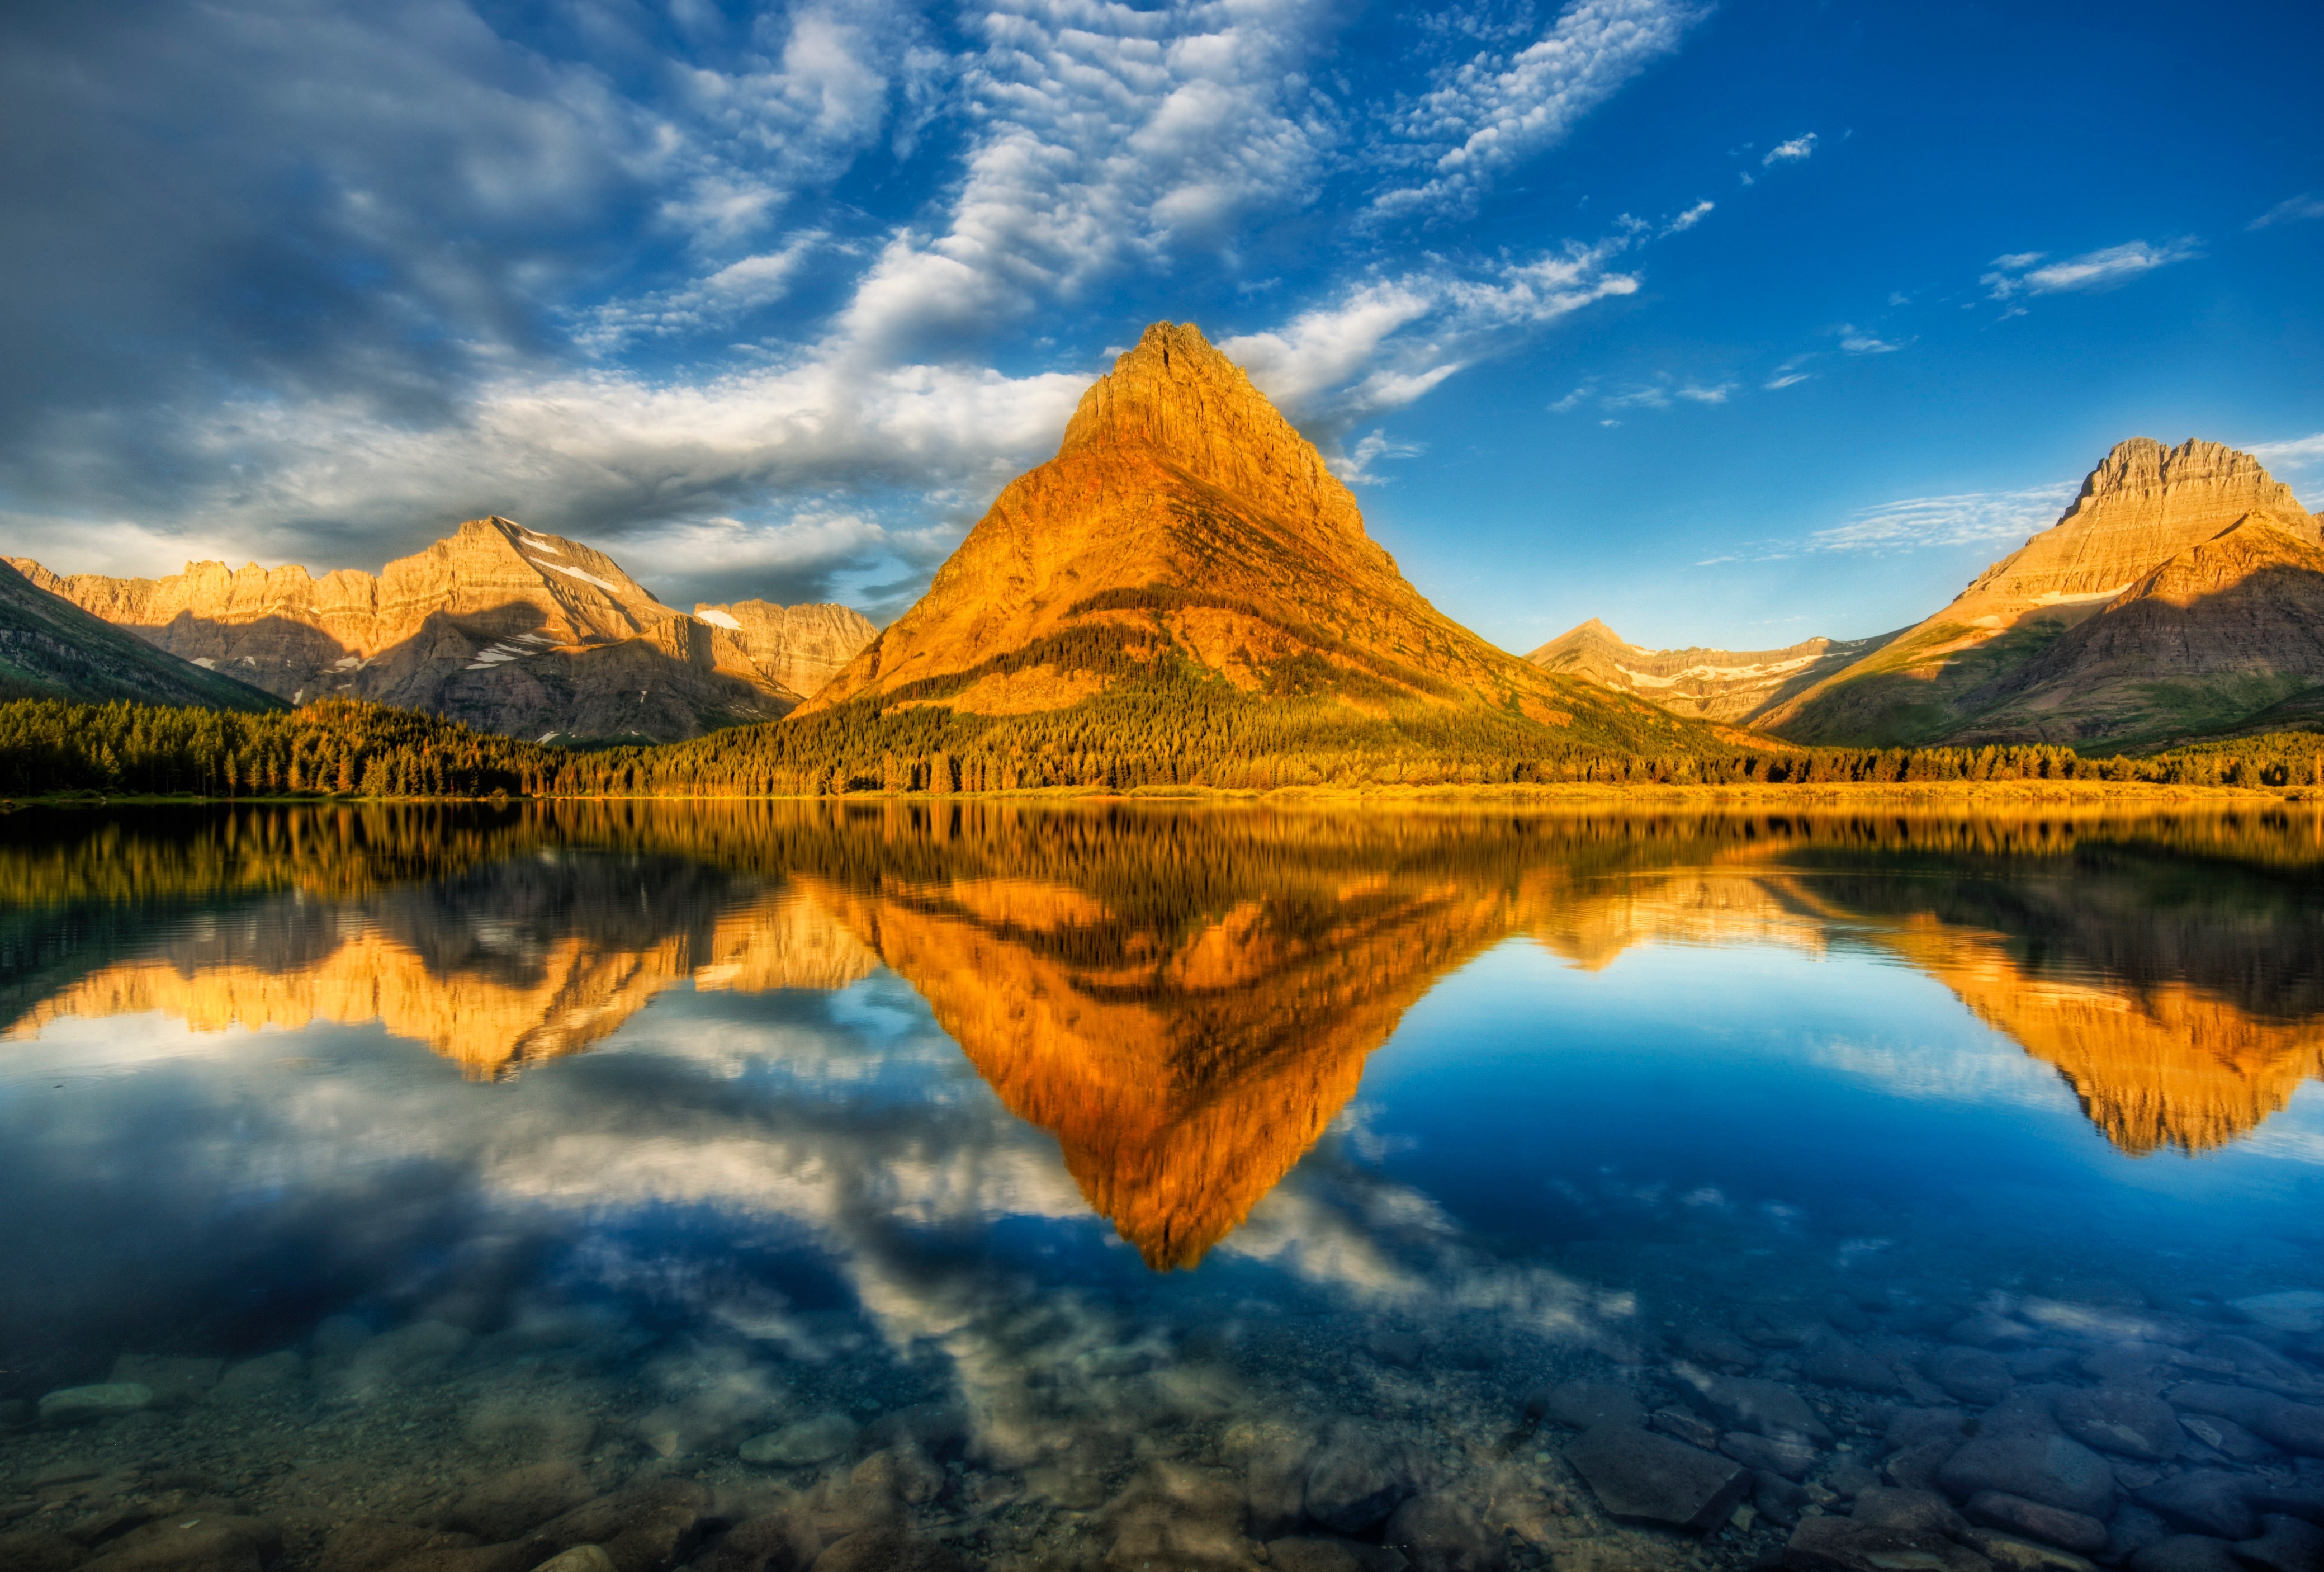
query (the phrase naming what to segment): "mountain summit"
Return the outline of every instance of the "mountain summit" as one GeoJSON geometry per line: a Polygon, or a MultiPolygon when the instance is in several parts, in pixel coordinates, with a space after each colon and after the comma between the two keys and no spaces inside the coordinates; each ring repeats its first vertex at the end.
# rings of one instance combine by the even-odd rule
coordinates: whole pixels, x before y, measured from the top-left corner
{"type": "Polygon", "coordinates": [[[2189,440],[2175,448],[2139,437],[2119,443],[2094,468],[2059,522],[1987,569],[1941,612],[1758,717],[1756,724],[1795,742],[1888,744],[1939,742],[2160,740],[2236,726],[2324,681],[2314,607],[2324,604],[2319,522],[2253,456],[2214,442],[2189,440]]]}
{"type": "Polygon", "coordinates": [[[799,711],[802,716],[856,702],[881,710],[931,704],[967,715],[1022,715],[1064,709],[1101,694],[1180,676],[1204,695],[1316,700],[1315,717],[1359,720],[1485,706],[1499,724],[1528,725],[1575,742],[1675,742],[1692,728],[1588,683],[1550,674],[1489,644],[1429,605],[1366,532],[1356,500],[1312,445],[1193,324],[1156,323],[1081,399],[1055,458],[1011,482],[936,576],[928,592],[799,711]]]}

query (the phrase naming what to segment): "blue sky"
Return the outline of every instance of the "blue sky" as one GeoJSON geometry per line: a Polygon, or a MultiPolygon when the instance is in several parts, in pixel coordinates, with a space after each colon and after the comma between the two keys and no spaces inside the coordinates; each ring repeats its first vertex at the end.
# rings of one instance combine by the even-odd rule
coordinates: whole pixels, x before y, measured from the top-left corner
{"type": "Polygon", "coordinates": [[[2055,513],[2082,474],[2118,439],[2206,437],[2255,448],[2316,508],[2324,498],[2324,106],[2312,88],[2324,14],[2312,5],[2019,6],[1616,0],[1427,8],[1309,0],[749,5],[596,0],[215,1],[11,8],[0,22],[0,538],[57,569],[166,573],[191,556],[371,568],[488,510],[592,541],[673,600],[835,597],[893,615],[1010,476],[1049,455],[1079,390],[1152,319],[1194,320],[1244,363],[1354,483],[1372,530],[1440,606],[1518,651],[1596,614],[1637,642],[1757,647],[1912,622],[2055,513]]]}

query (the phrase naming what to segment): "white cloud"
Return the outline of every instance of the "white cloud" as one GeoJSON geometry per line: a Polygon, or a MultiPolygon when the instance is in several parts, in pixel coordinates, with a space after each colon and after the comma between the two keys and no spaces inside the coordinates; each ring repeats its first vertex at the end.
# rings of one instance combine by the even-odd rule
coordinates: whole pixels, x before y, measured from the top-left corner
{"type": "Polygon", "coordinates": [[[1360,439],[1342,458],[1332,460],[1329,466],[1341,479],[1350,484],[1379,484],[1386,478],[1372,467],[1379,460],[1416,457],[1421,450],[1417,446],[1391,440],[1379,429],[1360,439]]]}
{"type": "Polygon", "coordinates": [[[1663,230],[1664,235],[1681,233],[1693,227],[1713,210],[1715,204],[1706,199],[1698,202],[1669,221],[1663,230]]]}
{"type": "Polygon", "coordinates": [[[1738,384],[1730,382],[1709,386],[1696,385],[1684,385],[1674,390],[1679,398],[1701,403],[1711,404],[1724,403],[1738,384]]]}
{"type": "Polygon", "coordinates": [[[2037,266],[2046,253],[2015,254],[1995,258],[1995,271],[1981,275],[1980,282],[1989,287],[1992,300],[2007,300],[2020,294],[2042,294],[2108,288],[2164,266],[2201,256],[2199,241],[2190,236],[2158,245],[2135,241],[2037,266]]]}
{"type": "Polygon", "coordinates": [[[1872,355],[1896,352],[1904,347],[1901,344],[1885,340],[1872,334],[1845,324],[1838,329],[1841,348],[1846,354],[1872,355]]]}
{"type": "Polygon", "coordinates": [[[1815,374],[1802,372],[1787,372],[1776,375],[1762,384],[1766,391],[1776,391],[1792,386],[1810,379],[1815,374]]]}
{"type": "Polygon", "coordinates": [[[2273,442],[2248,445],[2246,449],[2272,469],[2296,471],[2324,463],[2324,431],[2306,437],[2273,442]]]}
{"type": "Polygon", "coordinates": [[[2324,200],[2312,192],[2304,192],[2282,201],[2265,213],[2251,221],[2246,227],[2255,231],[2282,223],[2290,223],[2324,217],[2324,200]]]}
{"type": "Polygon", "coordinates": [[[1812,132],[1780,143],[1769,151],[1762,159],[1762,167],[1771,167],[1779,162],[1802,162],[1811,157],[1818,139],[1817,134],[1812,132]]]}
{"type": "Polygon", "coordinates": [[[1896,550],[1997,541],[2018,542],[2055,522],[2078,489],[2072,483],[2061,483],[2014,491],[1973,493],[1905,499],[1866,509],[1853,515],[1846,523],[1813,532],[1805,543],[1807,550],[1821,551],[1896,550]]]}
{"type": "Polygon", "coordinates": [[[1384,162],[1425,171],[1418,183],[1394,186],[1376,198],[1374,210],[1386,216],[1471,208],[1498,173],[1561,141],[1574,124],[1656,58],[1674,50],[1686,29],[1708,10],[1662,0],[1576,0],[1539,40],[1512,53],[1486,50],[1438,70],[1431,91],[1397,106],[1387,116],[1387,134],[1374,152],[1384,162]]]}

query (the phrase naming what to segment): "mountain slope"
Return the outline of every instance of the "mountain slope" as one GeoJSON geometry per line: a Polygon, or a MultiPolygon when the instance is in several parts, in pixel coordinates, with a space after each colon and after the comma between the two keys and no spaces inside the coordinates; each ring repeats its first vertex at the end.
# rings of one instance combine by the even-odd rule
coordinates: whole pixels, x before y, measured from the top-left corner
{"type": "Polygon", "coordinates": [[[1297,702],[1314,726],[1469,719],[1556,743],[1691,749],[1717,745],[1709,733],[1584,681],[1552,675],[1487,643],[1432,607],[1365,532],[1354,497],[1266,398],[1191,325],[1155,324],[1081,400],[1055,459],[1011,482],[936,577],[928,593],[798,711],[801,717],[849,707],[861,715],[931,705],[981,717],[1057,713],[1106,695],[1189,682],[1227,719],[1263,702],[1277,722],[1297,702]]]}
{"type": "Polygon", "coordinates": [[[788,606],[756,599],[722,605],[696,604],[695,616],[730,632],[762,674],[798,695],[812,696],[877,636],[878,627],[853,608],[834,604],[813,604],[788,606]]]}
{"type": "MultiPolygon", "coordinates": [[[[2151,574],[2251,517],[2313,541],[2318,523],[2253,457],[2216,443],[2190,440],[2173,449],[2142,437],[2119,443],[2092,472],[2060,522],[1986,570],[1943,610],[1759,717],[1761,727],[1803,744],[1910,744],[1970,740],[2065,740],[2110,735],[2117,703],[2098,698],[2086,726],[2063,665],[2042,665],[2052,647],[2090,619],[2109,614],[2151,574]],[[2052,672],[2039,716],[2012,704],[2029,692],[2034,669],[2052,672]]],[[[2200,734],[2305,686],[2298,673],[2240,669],[2232,674],[2283,679],[2248,687],[2248,699],[2216,704],[2226,693],[2190,647],[2163,642],[2141,652],[2122,642],[2141,629],[2161,630],[2151,612],[2114,626],[2107,640],[2116,674],[2141,664],[2150,683],[2191,680],[2208,698],[2176,706],[2160,688],[2133,729],[2155,738],[2200,734]]],[[[2297,581],[2295,577],[2261,581],[2255,594],[2297,581]]]]}
{"type": "Polygon", "coordinates": [[[254,688],[160,651],[32,582],[13,568],[0,563],[0,699],[55,698],[97,702],[124,699],[145,703],[257,711],[284,707],[281,700],[254,688]]]}
{"type": "Polygon", "coordinates": [[[1647,700],[1675,714],[1706,720],[1745,724],[1828,676],[1875,652],[1895,634],[1839,642],[1820,636],[1780,649],[1742,652],[1700,647],[1655,651],[1630,644],[1595,617],[1532,652],[1526,659],[1547,670],[1573,675],[1647,700]]]}
{"type": "Polygon", "coordinates": [[[695,736],[716,726],[777,717],[796,704],[798,694],[760,670],[733,631],[664,606],[611,559],[584,545],[493,517],[464,522],[456,533],[372,575],[345,569],[315,578],[302,567],[228,569],[223,562],[190,563],[180,575],[148,579],[51,574],[36,563],[11,559],[32,580],[179,657],[208,662],[295,703],[327,695],[361,698],[434,713],[511,736],[666,741],[695,736]]]}

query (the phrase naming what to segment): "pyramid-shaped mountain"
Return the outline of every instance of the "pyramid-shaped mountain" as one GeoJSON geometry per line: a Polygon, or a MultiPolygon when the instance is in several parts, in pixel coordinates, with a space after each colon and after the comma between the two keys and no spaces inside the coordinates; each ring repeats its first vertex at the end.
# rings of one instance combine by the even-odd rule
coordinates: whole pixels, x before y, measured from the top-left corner
{"type": "Polygon", "coordinates": [[[837,614],[816,629],[823,646],[861,629],[842,654],[794,660],[762,603],[749,603],[750,623],[718,606],[690,615],[664,605],[611,558],[585,544],[494,516],[469,521],[417,554],[388,563],[379,575],[346,569],[315,577],[306,568],[190,562],[180,574],[151,579],[54,574],[30,559],[8,559],[32,583],[171,654],[298,703],[327,696],[353,697],[443,715],[487,730],[545,740],[674,740],[787,713],[802,695],[767,670],[825,677],[871,634],[868,623],[844,608],[796,608],[837,614]]]}
{"type": "Polygon", "coordinates": [[[874,711],[936,704],[965,715],[1023,715],[1064,709],[1109,690],[1150,683],[1170,670],[1249,698],[1316,700],[1322,712],[1376,719],[1479,707],[1551,738],[1596,744],[1692,746],[1710,734],[1585,681],[1549,673],[1491,645],[1439,612],[1402,577],[1390,555],[1367,536],[1356,501],[1312,446],[1194,326],[1159,323],[1083,396],[1056,458],[1011,482],[936,575],[928,592],[801,709],[801,716],[852,705],[874,711]]]}
{"type": "Polygon", "coordinates": [[[2324,699],[2324,630],[2318,629],[2319,523],[2252,455],[2199,439],[2172,448],[2141,437],[2119,443],[2092,472],[2060,522],[1991,567],[1941,612],[1763,715],[1757,724],[1796,743],[1877,744],[1995,741],[2153,742],[2263,724],[2267,714],[2324,699]]]}

